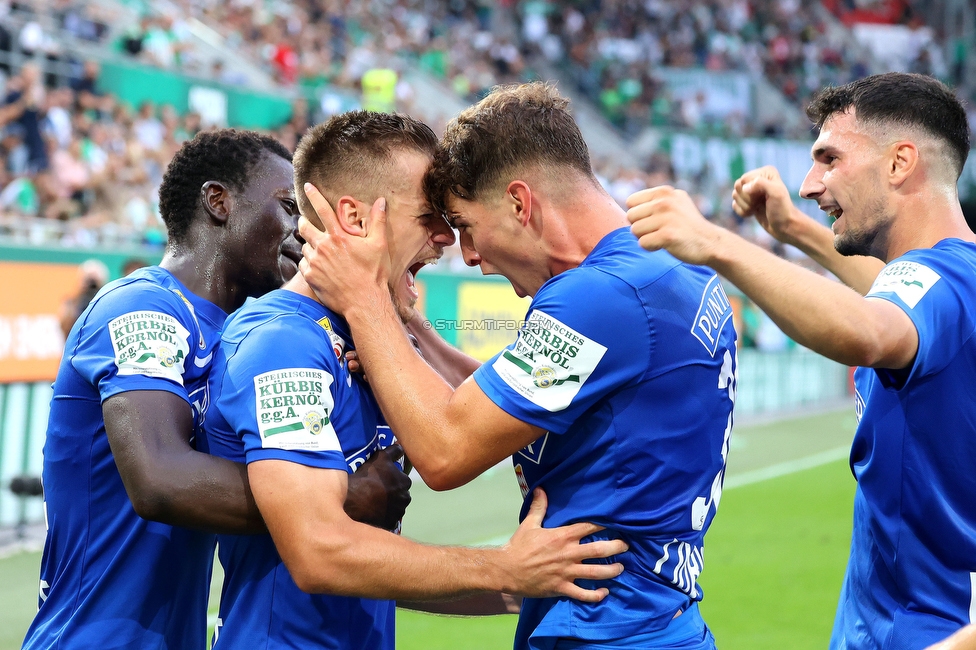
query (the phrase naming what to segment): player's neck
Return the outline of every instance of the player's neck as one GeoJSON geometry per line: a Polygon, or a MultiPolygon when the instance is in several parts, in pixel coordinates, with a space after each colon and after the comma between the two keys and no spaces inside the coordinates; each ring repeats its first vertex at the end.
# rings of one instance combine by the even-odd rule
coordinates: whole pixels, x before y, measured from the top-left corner
{"type": "Polygon", "coordinates": [[[174,275],[191,293],[216,305],[229,314],[242,304],[246,296],[239,296],[238,287],[226,277],[225,273],[219,267],[221,263],[219,257],[213,254],[201,255],[182,246],[172,246],[166,250],[160,266],[174,275]]]}
{"type": "Polygon", "coordinates": [[[283,285],[282,289],[293,292],[311,299],[323,304],[319,297],[309,286],[301,272],[299,272],[290,280],[283,285]]]}
{"type": "Polygon", "coordinates": [[[571,198],[561,201],[556,207],[559,223],[564,227],[555,233],[550,242],[550,271],[554,275],[579,266],[602,239],[610,233],[629,224],[624,211],[606,192],[599,188],[584,185],[562,195],[571,198]]]}
{"type": "Polygon", "coordinates": [[[958,200],[955,196],[949,197],[928,194],[906,203],[898,212],[900,217],[893,222],[890,232],[885,262],[889,262],[911,250],[930,248],[943,240],[953,238],[976,243],[976,236],[967,224],[958,200]]]}

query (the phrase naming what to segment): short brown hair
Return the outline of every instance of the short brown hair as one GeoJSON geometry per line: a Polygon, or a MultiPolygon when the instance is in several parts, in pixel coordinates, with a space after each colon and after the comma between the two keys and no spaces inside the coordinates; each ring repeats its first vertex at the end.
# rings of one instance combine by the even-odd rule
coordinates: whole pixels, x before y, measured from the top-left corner
{"type": "Polygon", "coordinates": [[[425,192],[436,213],[444,213],[446,199],[449,193],[466,200],[476,200],[482,197],[486,189],[494,188],[507,173],[523,171],[527,166],[540,164],[571,169],[595,180],[592,170],[587,146],[569,110],[569,100],[561,96],[551,83],[533,82],[519,85],[497,86],[477,104],[465,110],[447,125],[444,136],[424,181],[425,192]]]}
{"type": "Polygon", "coordinates": [[[405,115],[357,110],[341,114],[309,129],[298,144],[293,159],[296,197],[301,214],[308,216],[315,213],[302,188],[306,182],[312,183],[333,205],[340,196],[348,194],[366,203],[371,203],[384,194],[387,172],[396,152],[404,150],[416,151],[432,157],[437,144],[437,139],[430,127],[420,121],[405,115]]]}

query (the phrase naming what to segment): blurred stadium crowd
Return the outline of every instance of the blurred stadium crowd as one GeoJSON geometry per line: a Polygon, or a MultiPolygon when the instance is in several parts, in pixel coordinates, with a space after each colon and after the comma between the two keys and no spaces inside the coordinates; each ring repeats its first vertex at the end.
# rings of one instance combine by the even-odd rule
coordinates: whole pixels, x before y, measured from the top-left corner
{"type": "MultiPolygon", "coordinates": [[[[331,87],[357,93],[364,74],[375,68],[418,69],[438,80],[466,103],[479,99],[495,84],[535,78],[553,69],[627,138],[634,138],[647,127],[718,137],[811,137],[810,133],[789,132],[780,122],[761,123],[741,110],[714,111],[701,91],[674,97],[657,71],[661,69],[744,73],[770,83],[799,108],[814,90],[890,68],[933,74],[956,87],[969,100],[963,77],[966,52],[962,34],[924,25],[920,2],[832,0],[814,3],[791,0],[577,0],[573,2],[457,0],[295,0],[288,2],[197,0],[123,3],[139,16],[120,33],[111,34],[111,5],[73,0],[0,0],[0,236],[23,242],[80,246],[140,245],[161,248],[166,237],[155,202],[163,170],[180,144],[206,126],[200,115],[146,102],[134,107],[99,89],[100,64],[64,47],[62,35],[100,46],[120,58],[210,79],[231,87],[248,83],[238,67],[198,51],[189,26],[202,24],[220,36],[224,44],[283,88],[331,87]],[[851,30],[872,23],[904,26],[911,37],[892,60],[855,43],[851,30]],[[50,63],[58,63],[68,74],[50,74],[50,63]]],[[[669,183],[688,189],[706,216],[798,262],[815,266],[796,251],[784,249],[753,224],[736,218],[728,202],[731,188],[676,174],[668,153],[662,148],[634,166],[594,155],[598,175],[617,202],[643,187],[669,183]]],[[[307,126],[328,115],[328,106],[295,100],[290,118],[270,130],[291,150],[307,126]]],[[[402,74],[396,88],[397,109],[424,116],[424,99],[402,74]]],[[[755,314],[754,334],[761,330],[762,314],[755,314]]],[[[449,268],[464,268],[456,255],[449,268]]],[[[762,335],[746,336],[763,346],[762,335]]],[[[774,335],[768,346],[784,344],[774,335]]]]}

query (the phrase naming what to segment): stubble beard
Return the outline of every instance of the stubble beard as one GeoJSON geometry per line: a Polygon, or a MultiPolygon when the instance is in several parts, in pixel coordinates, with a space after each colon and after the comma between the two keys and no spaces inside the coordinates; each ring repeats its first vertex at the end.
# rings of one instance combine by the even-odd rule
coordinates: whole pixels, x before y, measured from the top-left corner
{"type": "Polygon", "coordinates": [[[878,199],[866,211],[873,215],[873,221],[865,228],[853,229],[849,228],[842,233],[834,236],[834,246],[838,253],[845,256],[873,256],[886,262],[889,217],[883,200],[878,199]]]}

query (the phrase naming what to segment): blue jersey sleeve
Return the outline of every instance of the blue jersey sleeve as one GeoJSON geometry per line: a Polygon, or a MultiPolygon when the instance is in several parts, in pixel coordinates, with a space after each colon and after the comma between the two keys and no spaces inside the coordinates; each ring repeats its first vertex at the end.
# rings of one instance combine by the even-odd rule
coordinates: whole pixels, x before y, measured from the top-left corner
{"type": "Polygon", "coordinates": [[[956,277],[970,268],[963,264],[956,264],[955,256],[947,251],[936,249],[924,249],[910,252],[885,266],[872,286],[866,297],[885,299],[899,306],[911,319],[918,333],[918,351],[909,372],[878,370],[879,377],[886,386],[900,388],[910,381],[932,375],[944,369],[959,352],[974,330],[974,310],[972,296],[967,295],[966,279],[956,277]]]}
{"type": "Polygon", "coordinates": [[[648,369],[653,343],[651,319],[633,287],[613,276],[591,269],[582,268],[553,277],[537,294],[515,342],[476,371],[474,379],[490,399],[505,411],[522,421],[555,433],[564,433],[580,415],[609,393],[628,383],[638,381],[648,369]]]}
{"type": "Polygon", "coordinates": [[[72,365],[79,374],[98,389],[102,402],[118,393],[135,390],[162,390],[176,394],[190,402],[184,382],[185,369],[194,362],[191,354],[199,329],[191,313],[179,296],[167,289],[146,281],[137,280],[114,288],[98,296],[86,311],[76,336],[69,340],[70,349],[66,350],[72,365]]]}
{"type": "Polygon", "coordinates": [[[246,463],[267,459],[285,460],[308,466],[349,471],[333,422],[333,411],[337,402],[337,385],[335,379],[340,369],[331,347],[323,337],[309,328],[307,322],[300,317],[285,315],[251,329],[228,356],[221,380],[219,408],[223,417],[243,442],[246,463]]]}

